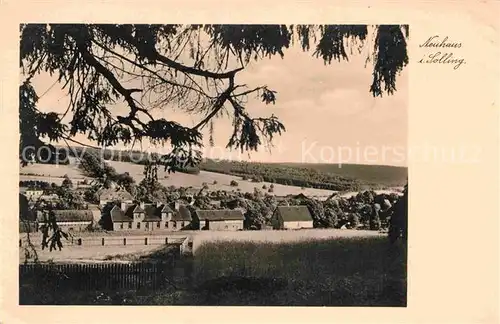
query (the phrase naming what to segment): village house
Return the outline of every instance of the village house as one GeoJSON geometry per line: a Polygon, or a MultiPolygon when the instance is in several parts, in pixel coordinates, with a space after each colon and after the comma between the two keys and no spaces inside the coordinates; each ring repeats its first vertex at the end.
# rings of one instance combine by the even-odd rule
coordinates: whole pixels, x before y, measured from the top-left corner
{"type": "Polygon", "coordinates": [[[196,221],[199,225],[199,230],[223,230],[232,231],[243,230],[244,222],[244,216],[241,210],[234,209],[234,210],[226,209],[228,210],[196,210],[195,215],[196,221]]]}
{"type": "MultiPolygon", "coordinates": [[[[91,210],[53,210],[54,214],[56,218],[56,223],[64,232],[83,231],[87,230],[91,226],[94,219],[94,216],[91,210]]],[[[40,227],[44,225],[48,216],[44,217],[44,214],[41,212],[37,212],[37,222],[35,231],[39,231],[40,227]]]]}
{"type": "Polygon", "coordinates": [[[142,230],[146,231],[165,230],[170,230],[174,231],[184,229],[191,225],[191,214],[186,206],[176,203],[171,206],[167,204],[159,203],[154,204],[150,203],[131,204],[123,201],[120,206],[111,203],[106,206],[103,214],[104,220],[103,224],[105,229],[117,231],[126,230],[142,230]]]}
{"type": "Polygon", "coordinates": [[[28,188],[24,191],[24,195],[28,198],[28,200],[34,201],[38,199],[44,194],[44,190],[43,189],[35,188],[28,188]]]}
{"type": "Polygon", "coordinates": [[[98,193],[99,199],[99,205],[102,207],[109,203],[109,202],[118,201],[131,204],[133,202],[133,198],[131,194],[122,188],[119,188],[115,186],[110,187],[112,188],[103,189],[105,188],[101,189],[98,193]]]}
{"type": "Polygon", "coordinates": [[[272,218],[273,228],[276,229],[298,229],[313,228],[313,220],[309,210],[307,206],[278,206],[273,214],[272,218]]]}

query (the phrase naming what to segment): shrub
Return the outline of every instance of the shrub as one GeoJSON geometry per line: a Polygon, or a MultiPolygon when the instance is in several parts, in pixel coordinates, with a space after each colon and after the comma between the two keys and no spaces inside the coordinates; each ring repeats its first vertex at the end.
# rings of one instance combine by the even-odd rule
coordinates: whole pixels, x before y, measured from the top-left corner
{"type": "Polygon", "coordinates": [[[271,186],[268,190],[269,193],[273,193],[274,192],[274,188],[272,187],[271,186]]]}
{"type": "Polygon", "coordinates": [[[262,189],[267,189],[267,186],[264,184],[262,187],[262,189]]]}
{"type": "Polygon", "coordinates": [[[66,176],[65,176],[63,181],[62,183],[62,187],[67,188],[72,188],[73,186],[73,184],[71,180],[66,176]]]}
{"type": "Polygon", "coordinates": [[[230,186],[237,187],[238,186],[238,182],[234,181],[236,180],[232,180],[231,179],[230,186]]]}
{"type": "Polygon", "coordinates": [[[219,183],[217,182],[219,181],[215,180],[213,181],[213,185],[215,185],[219,183]]]}
{"type": "Polygon", "coordinates": [[[264,180],[262,176],[261,175],[257,175],[253,177],[252,178],[252,182],[258,183],[263,181],[264,180]]]}
{"type": "Polygon", "coordinates": [[[358,214],[357,213],[353,213],[348,216],[348,220],[350,224],[350,228],[356,228],[359,224],[359,218],[360,218],[358,214]]]}

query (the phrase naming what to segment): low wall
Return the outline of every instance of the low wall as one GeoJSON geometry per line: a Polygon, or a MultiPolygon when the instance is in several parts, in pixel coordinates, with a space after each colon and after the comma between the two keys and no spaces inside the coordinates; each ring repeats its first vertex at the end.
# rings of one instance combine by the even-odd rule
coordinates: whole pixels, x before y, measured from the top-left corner
{"type": "MultiPolygon", "coordinates": [[[[116,246],[139,245],[158,245],[177,244],[181,244],[183,250],[188,243],[189,239],[184,236],[115,236],[101,237],[93,236],[91,237],[75,237],[71,238],[67,241],[63,239],[65,245],[80,246],[116,246]]],[[[19,246],[21,247],[27,244],[26,238],[19,240],[19,246]]],[[[40,240],[32,237],[32,242],[35,246],[40,245],[40,240]]]]}

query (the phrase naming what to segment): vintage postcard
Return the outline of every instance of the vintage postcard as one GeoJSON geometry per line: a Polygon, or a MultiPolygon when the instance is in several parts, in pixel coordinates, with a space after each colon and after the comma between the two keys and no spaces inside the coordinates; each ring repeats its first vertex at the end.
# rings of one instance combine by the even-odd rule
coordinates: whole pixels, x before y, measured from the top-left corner
{"type": "Polygon", "coordinates": [[[2,57],[2,133],[5,139],[3,200],[6,205],[3,230],[1,323],[227,322],[492,323],[498,323],[498,206],[500,50],[498,22],[500,5],[493,1],[450,2],[332,1],[250,3],[241,1],[125,2],[1,1],[5,35],[2,57]]]}

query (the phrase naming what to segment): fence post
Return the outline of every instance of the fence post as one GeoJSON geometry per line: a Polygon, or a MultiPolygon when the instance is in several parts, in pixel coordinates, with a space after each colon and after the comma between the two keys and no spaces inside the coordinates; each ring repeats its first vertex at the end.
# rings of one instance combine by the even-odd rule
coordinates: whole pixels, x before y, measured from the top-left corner
{"type": "Polygon", "coordinates": [[[23,246],[22,245],[22,241],[23,240],[19,239],[19,247],[23,246]]]}
{"type": "Polygon", "coordinates": [[[77,243],[79,243],[77,244],[81,246],[82,244],[82,239],[80,238],[79,238],[77,243]]]}
{"type": "Polygon", "coordinates": [[[105,240],[106,239],[102,238],[102,243],[103,247],[105,244],[105,240]]]}
{"type": "Polygon", "coordinates": [[[168,245],[168,237],[166,237],[165,240],[165,244],[168,245]]]}
{"type": "Polygon", "coordinates": [[[126,245],[126,238],[123,239],[123,244],[126,245]]]}
{"type": "Polygon", "coordinates": [[[146,236],[145,241],[145,245],[148,245],[148,239],[146,236]]]}

